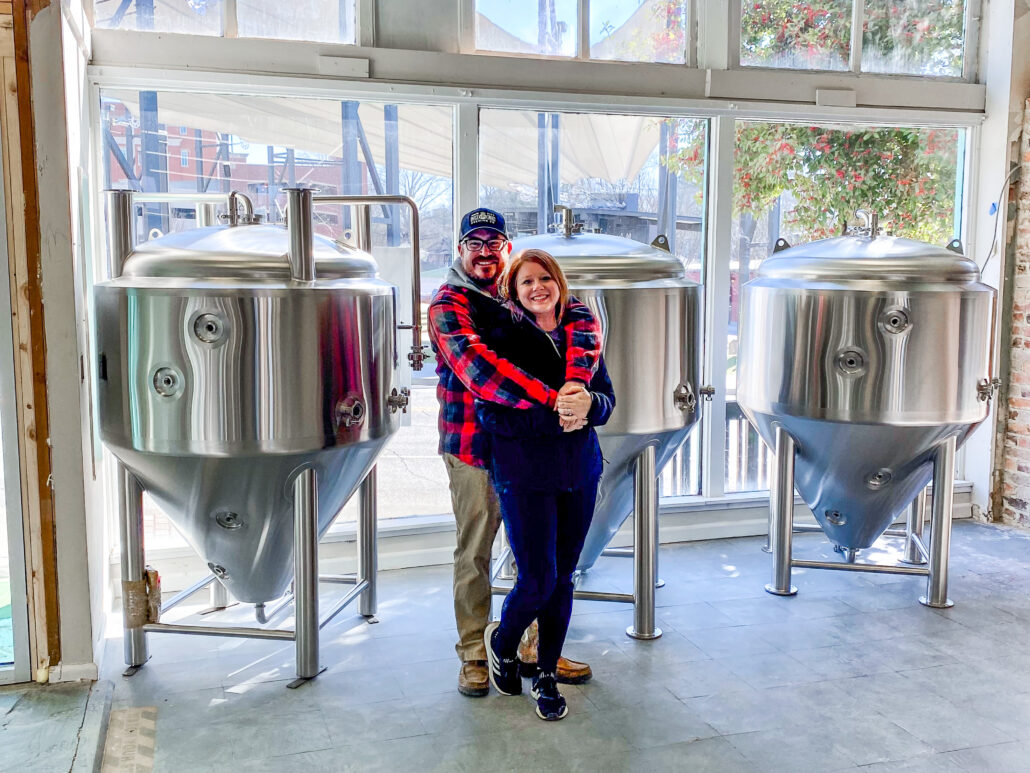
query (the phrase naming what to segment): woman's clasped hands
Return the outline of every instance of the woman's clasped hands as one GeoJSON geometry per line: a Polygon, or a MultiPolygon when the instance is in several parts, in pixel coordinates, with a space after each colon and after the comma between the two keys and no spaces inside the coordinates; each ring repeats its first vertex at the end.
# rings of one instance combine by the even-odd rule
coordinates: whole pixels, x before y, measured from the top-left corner
{"type": "Polygon", "coordinates": [[[592,403],[592,398],[590,393],[582,383],[577,381],[567,381],[559,391],[555,409],[558,413],[561,424],[564,432],[572,432],[585,427],[587,423],[586,419],[592,403]]]}

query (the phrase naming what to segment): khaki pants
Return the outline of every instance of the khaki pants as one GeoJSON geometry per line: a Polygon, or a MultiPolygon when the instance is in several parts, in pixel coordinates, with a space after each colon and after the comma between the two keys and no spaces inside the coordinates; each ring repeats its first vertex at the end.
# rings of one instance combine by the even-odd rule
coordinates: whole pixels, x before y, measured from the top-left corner
{"type": "Polygon", "coordinates": [[[443,458],[449,479],[451,496],[457,529],[457,543],[454,555],[453,591],[455,618],[459,639],[455,648],[461,661],[487,659],[482,635],[489,619],[491,600],[490,566],[492,545],[500,523],[499,505],[486,471],[467,464],[450,454],[444,454],[443,458]]]}

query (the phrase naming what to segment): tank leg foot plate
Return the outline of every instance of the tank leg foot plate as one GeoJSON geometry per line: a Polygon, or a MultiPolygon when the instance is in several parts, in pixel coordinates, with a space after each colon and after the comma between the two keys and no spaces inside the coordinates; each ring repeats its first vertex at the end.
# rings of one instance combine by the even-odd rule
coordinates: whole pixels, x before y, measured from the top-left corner
{"type": "Polygon", "coordinates": [[[290,682],[287,686],[288,689],[296,689],[317,677],[319,675],[327,669],[323,666],[319,668],[317,673],[309,677],[300,677],[290,682]]]}
{"type": "Polygon", "coordinates": [[[656,627],[652,633],[641,633],[636,631],[632,625],[626,629],[626,633],[629,637],[640,640],[653,640],[661,637],[663,633],[661,629],[656,627]]]}
{"type": "Polygon", "coordinates": [[[779,596],[792,596],[797,594],[797,588],[792,585],[785,591],[777,588],[770,584],[766,584],[765,589],[768,593],[779,596]]]}
{"type": "Polygon", "coordinates": [[[928,597],[924,596],[920,596],[919,601],[922,605],[933,608],[937,608],[942,609],[954,607],[954,602],[947,598],[944,603],[930,603],[928,597]]]}

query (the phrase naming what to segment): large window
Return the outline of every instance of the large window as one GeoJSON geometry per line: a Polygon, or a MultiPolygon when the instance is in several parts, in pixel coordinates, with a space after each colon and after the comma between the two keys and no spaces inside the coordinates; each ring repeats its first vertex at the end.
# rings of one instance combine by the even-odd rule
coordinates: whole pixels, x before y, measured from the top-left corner
{"type": "Polygon", "coordinates": [[[578,0],[542,0],[530,3],[523,0],[475,0],[475,46],[477,50],[498,52],[642,62],[681,63],[686,61],[688,40],[687,25],[688,0],[590,0],[582,6],[578,0]],[[586,8],[586,15],[580,15],[581,7],[586,8]]]}
{"type": "MultiPolygon", "coordinates": [[[[253,200],[256,212],[272,223],[284,222],[287,186],[307,186],[325,194],[404,194],[414,199],[419,208],[423,311],[453,255],[453,106],[142,91],[104,90],[101,97],[104,186],[183,193],[240,190],[253,200]],[[180,163],[189,154],[189,169],[180,163]]],[[[407,420],[380,459],[381,480],[398,483],[379,487],[380,518],[450,513],[444,466],[437,453],[436,408],[431,361],[412,383],[413,397],[407,420]]],[[[382,277],[404,288],[410,283],[410,225],[405,207],[373,207],[373,247],[382,277]]],[[[137,224],[137,240],[197,226],[193,206],[177,205],[147,205],[137,224]]],[[[349,210],[338,206],[316,205],[316,232],[337,239],[348,239],[349,210]]],[[[149,500],[146,507],[147,545],[154,546],[181,544],[181,539],[161,512],[149,500]]],[[[356,504],[350,503],[341,514],[342,522],[356,518],[356,504]]]]}
{"type": "Polygon", "coordinates": [[[726,491],[767,489],[773,459],[735,403],[737,338],[740,286],[750,280],[781,237],[791,244],[839,235],[842,223],[858,209],[877,211],[883,232],[943,245],[961,235],[962,176],[965,164],[965,131],[952,128],[871,127],[747,122],[736,123],[736,134],[728,340],[726,468],[726,491]]]}
{"type": "MultiPolygon", "coordinates": [[[[504,214],[512,237],[553,231],[555,205],[569,206],[586,229],[648,243],[661,233],[668,237],[671,250],[681,257],[692,281],[703,282],[704,242],[705,172],[708,122],[702,119],[592,113],[536,112],[499,109],[480,110],[479,175],[479,201],[504,214]]],[[[669,495],[697,494],[699,489],[699,457],[698,433],[692,433],[692,439],[663,476],[663,492],[669,495]]]]}
{"type": "Polygon", "coordinates": [[[745,66],[816,70],[853,70],[867,72],[957,78],[963,75],[966,7],[962,0],[806,0],[741,0],[740,63],[745,66]]]}
{"type": "MultiPolygon", "coordinates": [[[[419,104],[362,100],[104,89],[101,93],[103,164],[97,185],[180,192],[242,190],[270,222],[283,222],[286,186],[305,185],[327,193],[401,193],[414,197],[421,213],[422,315],[454,256],[455,190],[468,191],[461,206],[488,205],[505,214],[512,238],[545,232],[555,227],[554,205],[570,207],[584,228],[647,243],[664,233],[692,279],[706,284],[706,319],[720,331],[718,341],[705,329],[705,348],[717,400],[704,406],[715,421],[698,428],[661,475],[662,496],[708,496],[767,489],[772,458],[735,403],[739,293],[780,237],[794,244],[835,235],[856,209],[876,209],[884,231],[941,244],[961,234],[965,129],[760,121],[566,107],[547,100],[536,110],[494,101],[469,111],[451,104],[419,104]],[[455,187],[453,138],[458,137],[469,178],[455,187]],[[716,158],[733,167],[731,188],[709,191],[708,180],[730,179],[730,169],[708,169],[716,158]],[[710,139],[735,136],[732,153],[710,139]],[[708,243],[729,245],[714,256],[705,255],[708,243]]],[[[406,423],[381,457],[381,517],[446,516],[451,510],[446,474],[439,457],[434,373],[432,364],[412,378],[413,399],[406,423]]],[[[373,247],[384,278],[407,287],[410,233],[406,214],[377,206],[373,211],[373,247]]],[[[138,240],[196,226],[192,206],[147,204],[137,223],[138,240]]],[[[316,207],[316,230],[332,238],[348,238],[348,212],[340,207],[316,207]]],[[[176,543],[172,527],[148,504],[148,541],[152,545],[176,543]]],[[[353,502],[341,515],[344,521],[355,517],[353,502]]]]}
{"type": "Polygon", "coordinates": [[[272,38],[337,43],[355,43],[355,0],[306,0],[294,3],[272,2],[268,0],[236,0],[230,3],[223,0],[94,0],[95,24],[100,28],[210,35],[214,36],[272,38]]]}

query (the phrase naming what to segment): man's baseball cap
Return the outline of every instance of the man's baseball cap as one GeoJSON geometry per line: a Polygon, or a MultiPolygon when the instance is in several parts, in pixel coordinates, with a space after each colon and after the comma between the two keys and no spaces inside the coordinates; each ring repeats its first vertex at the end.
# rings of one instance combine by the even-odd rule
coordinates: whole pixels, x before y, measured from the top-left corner
{"type": "Polygon", "coordinates": [[[507,239],[504,219],[502,215],[490,209],[484,208],[478,208],[466,213],[462,219],[460,227],[459,241],[463,240],[472,232],[478,230],[486,230],[494,232],[507,239]]]}

